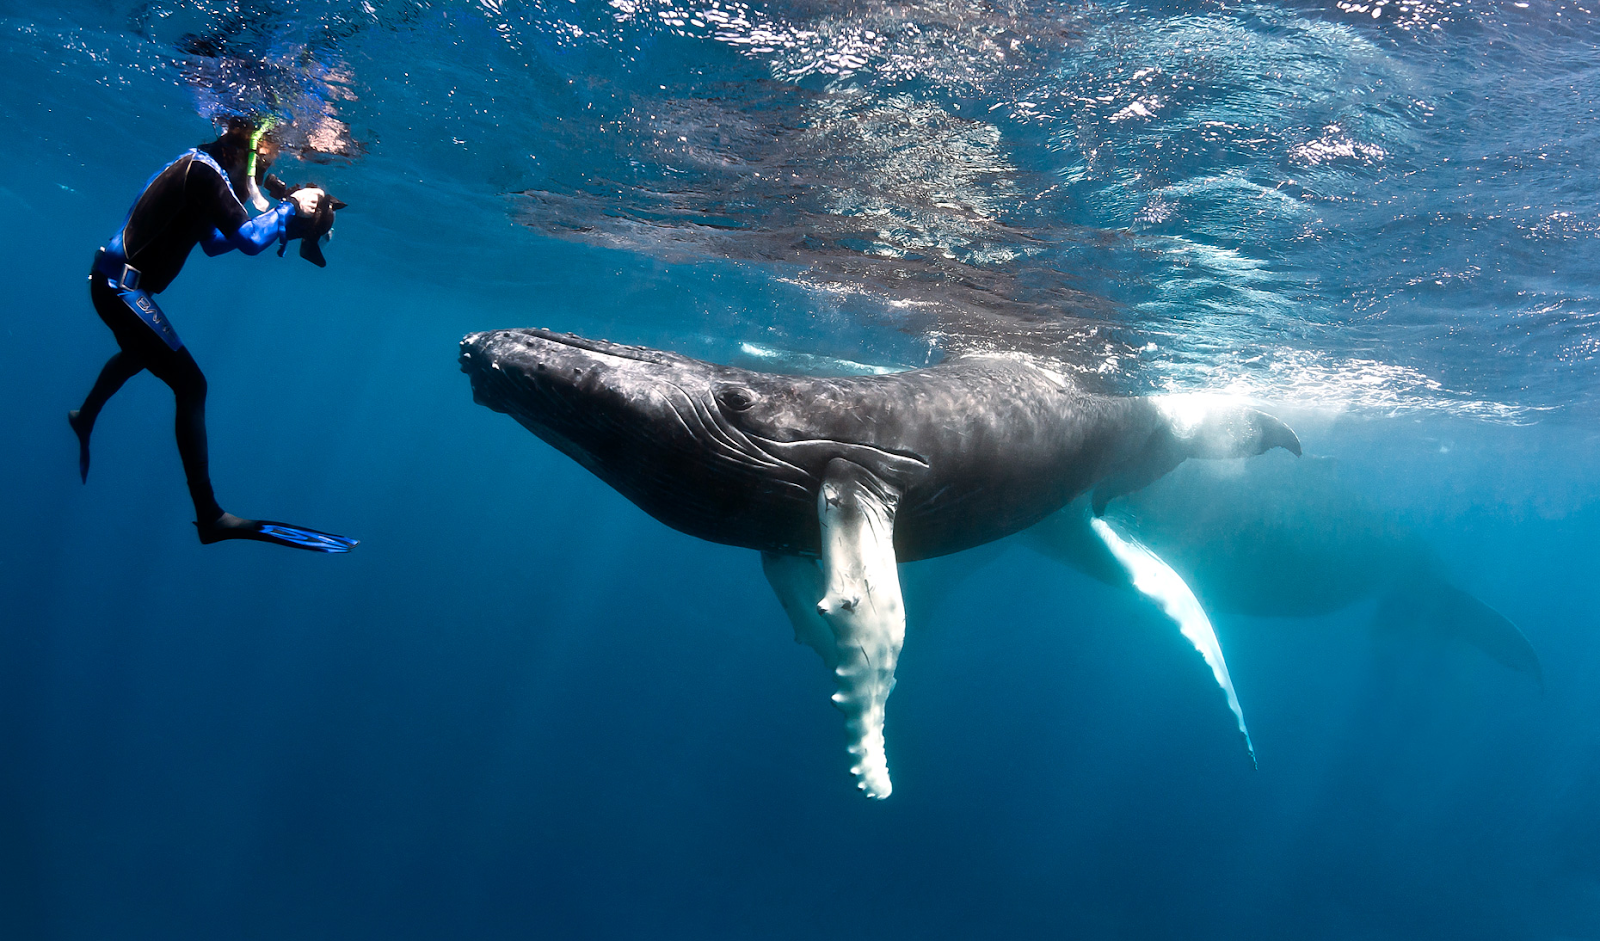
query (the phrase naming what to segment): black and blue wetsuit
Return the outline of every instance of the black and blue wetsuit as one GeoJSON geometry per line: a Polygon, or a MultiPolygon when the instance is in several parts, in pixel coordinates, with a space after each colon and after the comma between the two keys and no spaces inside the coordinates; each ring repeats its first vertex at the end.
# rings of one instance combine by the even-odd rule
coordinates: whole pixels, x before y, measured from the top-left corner
{"type": "Polygon", "coordinates": [[[184,153],[151,178],[129,212],[122,227],[97,254],[88,280],[95,310],[114,335],[120,350],[106,362],[82,407],[68,417],[80,440],[80,473],[87,480],[90,432],[103,405],[133,376],[146,369],[170,386],[176,398],[176,438],[203,543],[230,538],[252,538],[323,551],[343,551],[353,545],[324,544],[325,539],[344,539],[264,521],[243,520],[224,512],[215,498],[210,478],[204,413],[207,385],[204,375],[153,296],[171,285],[196,244],[211,257],[237,249],[253,256],[287,237],[287,223],[296,210],[293,199],[251,219],[220,160],[228,156],[222,141],[184,153]]]}

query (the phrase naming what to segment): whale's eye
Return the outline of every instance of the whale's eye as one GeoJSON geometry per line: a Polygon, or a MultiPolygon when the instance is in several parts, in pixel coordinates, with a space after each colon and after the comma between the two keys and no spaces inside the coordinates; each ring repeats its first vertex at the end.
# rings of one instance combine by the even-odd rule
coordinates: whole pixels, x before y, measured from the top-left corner
{"type": "Polygon", "coordinates": [[[731,411],[744,411],[752,407],[757,399],[757,394],[752,390],[739,386],[726,386],[715,393],[720,404],[731,411]]]}

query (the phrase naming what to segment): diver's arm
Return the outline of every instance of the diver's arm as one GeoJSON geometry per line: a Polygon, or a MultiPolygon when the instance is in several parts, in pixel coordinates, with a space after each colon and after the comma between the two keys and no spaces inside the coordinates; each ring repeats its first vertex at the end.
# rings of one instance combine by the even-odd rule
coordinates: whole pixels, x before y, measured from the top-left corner
{"type": "Polygon", "coordinates": [[[286,220],[296,211],[296,203],[290,201],[251,219],[237,195],[231,189],[227,176],[212,164],[191,159],[189,169],[195,171],[187,181],[189,196],[208,217],[213,229],[198,241],[208,256],[215,256],[237,249],[248,255],[257,255],[283,236],[286,220]]]}
{"type": "Polygon", "coordinates": [[[201,239],[199,245],[207,256],[214,257],[233,251],[235,247],[221,231],[214,228],[210,233],[201,239]]]}
{"type": "Polygon", "coordinates": [[[285,200],[272,209],[250,220],[230,234],[216,228],[200,242],[207,255],[214,256],[236,249],[250,256],[258,255],[284,237],[287,220],[296,213],[296,203],[292,200],[285,200]]]}

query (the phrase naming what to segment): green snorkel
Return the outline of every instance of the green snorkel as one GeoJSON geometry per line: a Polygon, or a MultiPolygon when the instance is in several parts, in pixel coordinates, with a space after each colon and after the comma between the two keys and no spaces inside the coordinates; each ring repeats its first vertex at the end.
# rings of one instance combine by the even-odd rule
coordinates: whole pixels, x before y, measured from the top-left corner
{"type": "Polygon", "coordinates": [[[256,180],[257,158],[257,148],[262,138],[279,123],[274,117],[267,116],[260,119],[260,124],[250,135],[246,172],[246,188],[252,203],[258,211],[266,211],[270,205],[260,191],[256,180]]]}

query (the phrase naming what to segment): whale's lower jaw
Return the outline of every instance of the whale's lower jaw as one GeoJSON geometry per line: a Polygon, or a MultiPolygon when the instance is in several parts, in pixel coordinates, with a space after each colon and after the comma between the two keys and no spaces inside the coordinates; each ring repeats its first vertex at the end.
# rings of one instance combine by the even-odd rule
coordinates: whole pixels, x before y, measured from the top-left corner
{"type": "Polygon", "coordinates": [[[731,427],[708,392],[714,367],[669,353],[532,330],[501,330],[470,335],[462,343],[459,364],[471,381],[475,402],[507,416],[581,465],[661,523],[695,537],[739,548],[817,554],[816,475],[766,451],[731,427]]]}

